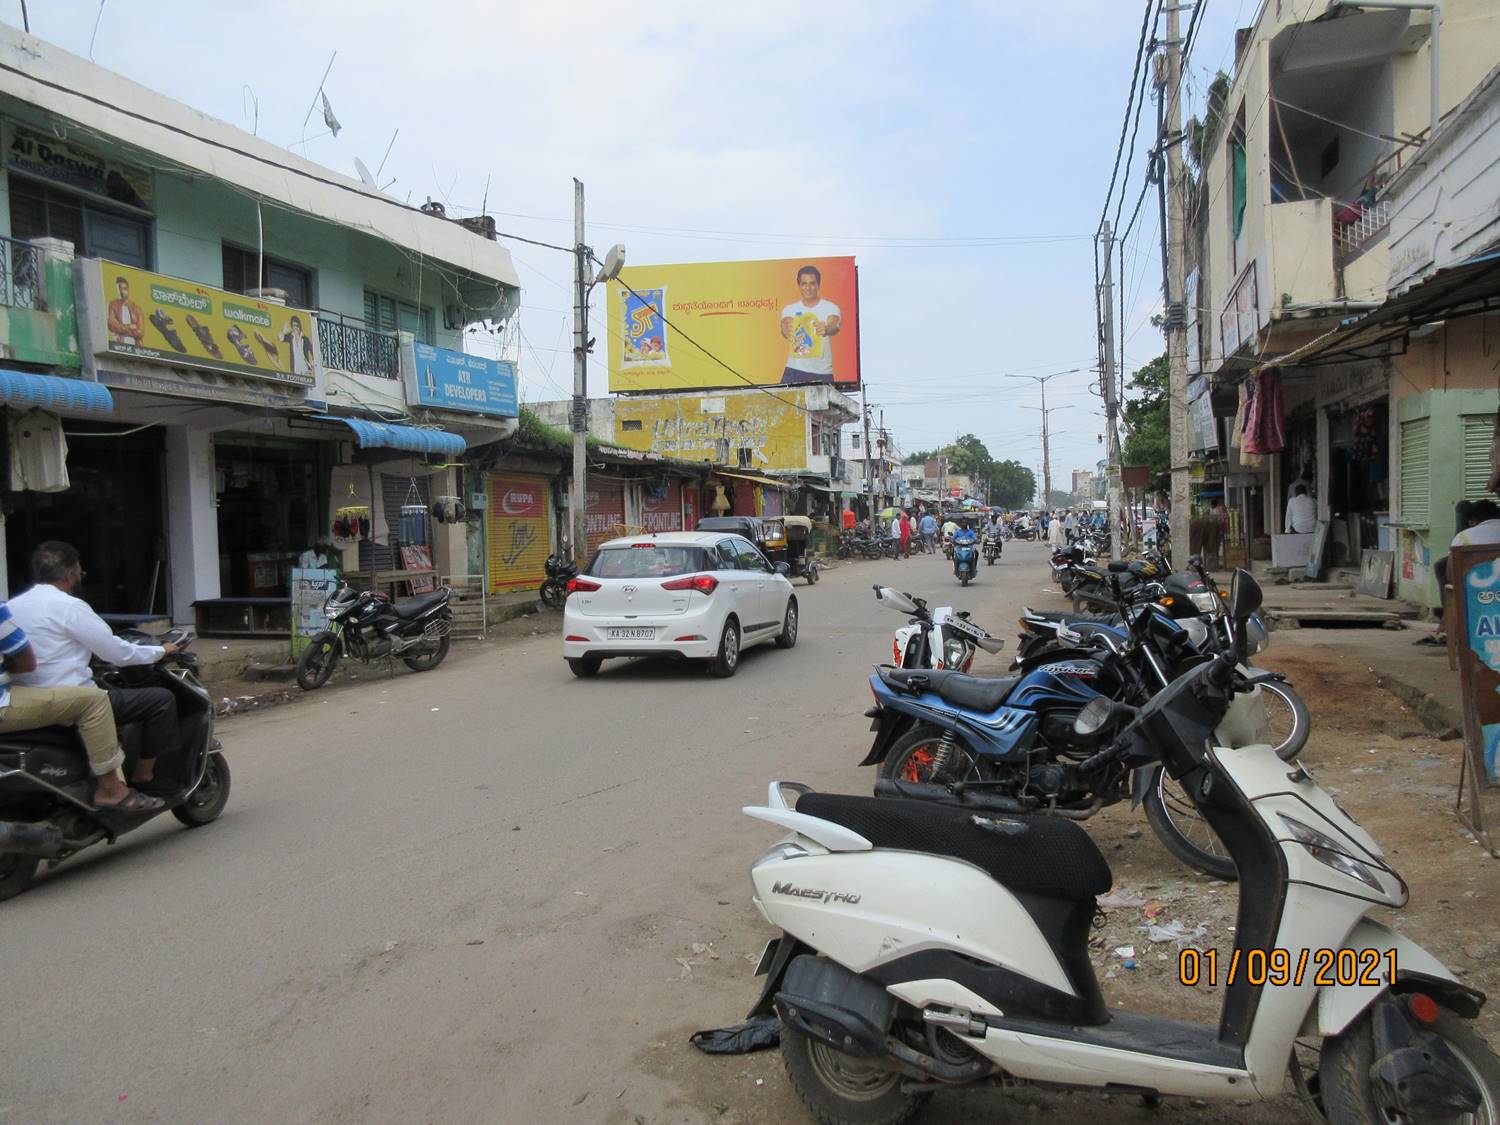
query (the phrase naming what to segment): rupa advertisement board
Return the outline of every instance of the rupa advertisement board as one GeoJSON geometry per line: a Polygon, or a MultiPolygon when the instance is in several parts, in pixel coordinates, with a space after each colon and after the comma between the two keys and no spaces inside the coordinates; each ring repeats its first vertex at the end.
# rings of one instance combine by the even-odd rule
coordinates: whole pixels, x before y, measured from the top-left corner
{"type": "Polygon", "coordinates": [[[708,389],[738,386],[828,384],[843,388],[857,388],[860,379],[857,269],[852,256],[629,267],[609,286],[607,305],[611,393],[708,389]]]}

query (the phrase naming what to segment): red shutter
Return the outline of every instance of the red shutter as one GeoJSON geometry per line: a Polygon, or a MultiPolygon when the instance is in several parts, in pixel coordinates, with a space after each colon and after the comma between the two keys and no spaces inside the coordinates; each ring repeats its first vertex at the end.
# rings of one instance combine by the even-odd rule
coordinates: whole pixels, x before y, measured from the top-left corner
{"type": "Polygon", "coordinates": [[[700,517],[700,506],[701,494],[699,485],[695,482],[686,486],[683,491],[683,499],[686,530],[695,530],[700,517]]]}
{"type": "Polygon", "coordinates": [[[642,522],[644,529],[649,532],[658,531],[676,531],[683,530],[681,486],[675,481],[668,484],[665,497],[660,500],[653,500],[648,496],[644,497],[642,522]]]}
{"type": "Polygon", "coordinates": [[[589,482],[586,505],[588,551],[591,556],[604,541],[624,535],[625,508],[624,483],[620,481],[597,480],[589,482]]]}

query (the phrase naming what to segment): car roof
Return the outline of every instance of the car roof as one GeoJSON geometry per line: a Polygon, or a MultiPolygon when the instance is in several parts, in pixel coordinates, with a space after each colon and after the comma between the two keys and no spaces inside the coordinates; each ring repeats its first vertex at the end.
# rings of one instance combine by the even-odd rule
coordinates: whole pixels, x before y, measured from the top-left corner
{"type": "Polygon", "coordinates": [[[704,546],[711,545],[734,533],[726,531],[707,531],[701,532],[674,531],[670,532],[646,532],[636,535],[615,538],[601,543],[599,549],[630,547],[636,543],[651,542],[666,546],[704,546]]]}

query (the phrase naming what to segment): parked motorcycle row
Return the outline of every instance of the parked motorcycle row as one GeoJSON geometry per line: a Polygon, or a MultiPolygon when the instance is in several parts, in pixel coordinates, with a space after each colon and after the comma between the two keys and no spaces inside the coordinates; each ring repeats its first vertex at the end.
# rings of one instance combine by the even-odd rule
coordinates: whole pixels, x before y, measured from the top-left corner
{"type": "Polygon", "coordinates": [[[1471,1025],[1485,999],[1414,942],[1370,917],[1375,908],[1405,906],[1409,889],[1374,840],[1320,787],[1300,761],[1312,734],[1306,708],[1285,677],[1252,664],[1267,643],[1258,584],[1246,570],[1221,590],[1197,559],[1177,574],[1163,556],[1101,565],[1094,541],[1053,551],[1052,575],[1085,613],[1024,611],[1017,653],[1006,676],[969,675],[976,653],[1005,645],[967,613],[877,584],[876,602],[909,618],[894,634],[890,660],[870,676],[872,745],[860,765],[877,767],[873,796],[822,795],[799,783],[772,781],[765,804],[743,811],[789,833],[751,865],[754,902],[779,935],[770,941],[756,971],[766,980],[750,1017],[775,1017],[788,1078],[820,1122],[904,1122],[938,1089],[985,1083],[999,1092],[1024,1082],[1159,1097],[1278,1099],[1289,1081],[1307,1109],[1335,1125],[1392,1121],[1497,1121],[1500,1063],[1471,1025]],[[1185,865],[1239,885],[1232,981],[1221,966],[1222,1018],[1211,1026],[1107,1008],[1088,954],[1097,900],[1113,883],[1107,860],[1082,826],[1105,806],[1140,805],[1155,835],[1185,865]],[[1310,1064],[1297,1041],[1322,1038],[1310,1064]]]}

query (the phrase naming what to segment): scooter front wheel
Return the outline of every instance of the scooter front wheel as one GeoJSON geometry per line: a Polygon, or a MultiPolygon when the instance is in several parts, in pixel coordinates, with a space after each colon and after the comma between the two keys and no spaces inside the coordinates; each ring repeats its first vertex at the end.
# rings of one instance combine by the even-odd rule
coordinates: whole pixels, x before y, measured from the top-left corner
{"type": "Polygon", "coordinates": [[[40,863],[40,857],[14,854],[0,855],[0,903],[20,894],[28,888],[40,863]]]}
{"type": "Polygon", "coordinates": [[[1163,845],[1182,862],[1206,874],[1229,881],[1237,880],[1237,870],[1225,847],[1179,784],[1167,775],[1164,767],[1157,766],[1151,779],[1144,803],[1147,821],[1163,845]]]}
{"type": "Polygon", "coordinates": [[[230,771],[222,753],[211,753],[208,758],[203,778],[183,803],[171,810],[174,817],[181,823],[190,828],[206,825],[219,817],[227,803],[231,785],[230,771]]]}
{"type": "Polygon", "coordinates": [[[900,1125],[922,1108],[929,1096],[926,1092],[906,1093],[900,1075],[867,1060],[843,1054],[783,1023],[780,1034],[782,1059],[789,1079],[798,1096],[817,1119],[827,1125],[900,1125]]]}
{"type": "MultiPolygon", "coordinates": [[[[1343,1034],[1324,1040],[1321,1048],[1318,1077],[1323,1110],[1330,1125],[1378,1125],[1393,1119],[1381,1108],[1370,1074],[1374,1063],[1373,1012],[1369,1008],[1343,1034]]],[[[1479,1113],[1466,1119],[1481,1122],[1500,1122],[1500,1063],[1483,1038],[1468,1023],[1450,1011],[1439,1009],[1437,1021],[1423,1029],[1441,1038],[1480,1093],[1479,1113]]],[[[1436,1114],[1446,1114],[1446,1107],[1431,1107],[1436,1114]]]]}

